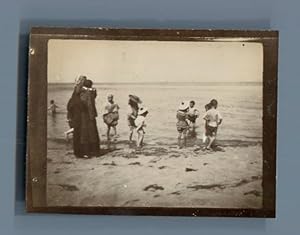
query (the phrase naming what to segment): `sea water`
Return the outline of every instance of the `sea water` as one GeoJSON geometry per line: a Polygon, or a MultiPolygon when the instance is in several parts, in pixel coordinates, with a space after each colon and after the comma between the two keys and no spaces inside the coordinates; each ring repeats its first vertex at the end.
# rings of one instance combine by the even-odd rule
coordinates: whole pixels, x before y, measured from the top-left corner
{"type": "MultiPolygon", "coordinates": [[[[149,144],[175,144],[177,140],[176,117],[176,112],[181,101],[195,100],[195,107],[199,110],[200,116],[196,121],[197,127],[196,132],[201,139],[204,129],[204,121],[202,117],[205,113],[205,104],[209,103],[211,99],[218,99],[218,109],[223,117],[223,121],[218,131],[218,139],[226,141],[247,141],[262,142],[262,84],[258,83],[230,83],[226,84],[210,83],[152,83],[136,84],[117,83],[103,84],[94,84],[94,86],[97,90],[96,107],[98,112],[97,123],[101,140],[105,140],[106,128],[102,117],[107,100],[107,95],[114,94],[114,100],[120,107],[119,113],[120,119],[117,128],[119,136],[118,140],[127,140],[129,132],[127,120],[127,115],[129,111],[128,100],[128,95],[131,94],[139,96],[143,102],[142,105],[147,107],[149,111],[146,121],[147,126],[146,129],[145,142],[149,144]]],[[[68,101],[72,95],[74,84],[48,84],[48,102],[53,99],[59,107],[56,116],[48,115],[48,127],[47,131],[48,139],[63,139],[65,131],[69,129],[67,121],[67,112],[66,107],[68,101]]]]}

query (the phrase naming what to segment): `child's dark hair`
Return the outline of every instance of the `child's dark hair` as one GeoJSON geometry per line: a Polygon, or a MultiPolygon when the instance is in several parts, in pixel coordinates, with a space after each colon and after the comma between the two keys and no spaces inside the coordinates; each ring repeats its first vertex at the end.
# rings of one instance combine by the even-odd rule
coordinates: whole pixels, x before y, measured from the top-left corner
{"type": "Polygon", "coordinates": [[[138,104],[130,99],[129,98],[128,104],[135,109],[138,110],[138,104]]]}
{"type": "Polygon", "coordinates": [[[195,105],[195,101],[193,100],[191,100],[190,103],[191,104],[195,105]]]}
{"type": "Polygon", "coordinates": [[[212,99],[210,102],[210,105],[213,107],[217,107],[218,103],[216,99],[212,99]]]}
{"type": "Polygon", "coordinates": [[[211,104],[209,103],[205,105],[205,109],[206,111],[210,109],[211,109],[211,104]]]}
{"type": "Polygon", "coordinates": [[[146,112],[141,115],[145,117],[149,112],[147,110],[146,112]]]}
{"type": "Polygon", "coordinates": [[[54,99],[50,100],[50,104],[54,104],[54,100],[52,100],[54,99]]]}
{"type": "Polygon", "coordinates": [[[91,88],[93,84],[93,82],[92,81],[88,79],[89,80],[85,80],[83,84],[83,86],[88,87],[86,88],[91,88]]]}

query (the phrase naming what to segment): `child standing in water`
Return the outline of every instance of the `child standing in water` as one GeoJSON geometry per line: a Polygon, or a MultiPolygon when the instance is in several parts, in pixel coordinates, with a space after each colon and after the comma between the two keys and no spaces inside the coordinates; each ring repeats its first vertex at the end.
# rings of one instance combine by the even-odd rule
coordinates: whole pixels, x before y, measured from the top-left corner
{"type": "Polygon", "coordinates": [[[139,104],[142,103],[142,102],[139,97],[138,97],[134,95],[129,95],[129,102],[128,100],[129,108],[128,115],[127,117],[129,129],[130,130],[129,137],[129,142],[132,143],[132,140],[133,132],[136,127],[135,120],[137,117],[138,116],[139,104]]]}
{"type": "Polygon", "coordinates": [[[117,132],[116,127],[118,123],[119,117],[119,105],[114,102],[113,96],[111,93],[107,98],[108,102],[106,106],[105,107],[105,113],[104,111],[103,119],[107,126],[107,140],[110,140],[110,130],[112,127],[114,131],[114,135],[115,139],[117,136],[117,132]]]}
{"type": "Polygon", "coordinates": [[[196,123],[195,123],[197,118],[199,117],[199,113],[197,109],[195,107],[195,101],[193,100],[191,101],[190,101],[189,105],[188,114],[187,116],[190,123],[190,127],[192,128],[191,132],[194,133],[195,133],[196,123]]]}
{"type": "Polygon", "coordinates": [[[222,123],[222,117],[220,113],[217,109],[218,104],[217,100],[213,99],[210,103],[211,109],[208,110],[205,114],[203,118],[207,122],[206,129],[206,135],[208,136],[209,140],[209,142],[207,146],[206,147],[207,150],[211,150],[211,147],[214,142],[216,138],[218,126],[222,123]]]}
{"type": "Polygon", "coordinates": [[[135,120],[135,124],[138,135],[138,138],[137,147],[140,148],[142,147],[145,133],[145,126],[146,128],[145,120],[148,113],[148,109],[144,107],[141,107],[138,112],[138,115],[136,119],[135,120]]]}
{"type": "Polygon", "coordinates": [[[55,115],[57,111],[58,106],[56,105],[54,100],[50,100],[50,104],[48,108],[48,111],[50,111],[52,115],[55,115]]]}
{"type": "MultiPolygon", "coordinates": [[[[206,131],[207,133],[207,122],[208,124],[207,120],[204,120],[204,128],[202,141],[204,145],[205,144],[208,137],[206,131]]],[[[206,104],[205,107],[205,112],[206,112],[211,109],[211,107],[210,103],[208,104],[206,104]]]]}
{"type": "Polygon", "coordinates": [[[186,143],[187,133],[189,126],[187,121],[187,117],[188,113],[189,103],[187,102],[181,102],[181,103],[177,111],[176,117],[177,119],[177,125],[176,123],[178,134],[178,146],[180,149],[184,146],[185,147],[186,147],[186,143]],[[182,147],[181,141],[183,137],[183,145],[182,147]]]}

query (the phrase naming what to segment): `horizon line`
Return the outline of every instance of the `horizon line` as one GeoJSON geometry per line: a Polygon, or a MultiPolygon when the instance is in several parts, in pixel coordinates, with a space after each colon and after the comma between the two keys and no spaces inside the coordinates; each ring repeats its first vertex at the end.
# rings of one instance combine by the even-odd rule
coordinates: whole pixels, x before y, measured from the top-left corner
{"type": "MultiPolygon", "coordinates": [[[[180,82],[176,81],[172,82],[165,81],[161,81],[155,82],[148,81],[146,82],[93,82],[93,84],[184,84],[182,83],[189,84],[201,83],[212,84],[231,84],[244,83],[261,84],[264,82],[262,81],[219,81],[221,82],[215,81],[184,81],[180,82]]],[[[74,84],[74,82],[48,82],[48,84],[74,84]]]]}

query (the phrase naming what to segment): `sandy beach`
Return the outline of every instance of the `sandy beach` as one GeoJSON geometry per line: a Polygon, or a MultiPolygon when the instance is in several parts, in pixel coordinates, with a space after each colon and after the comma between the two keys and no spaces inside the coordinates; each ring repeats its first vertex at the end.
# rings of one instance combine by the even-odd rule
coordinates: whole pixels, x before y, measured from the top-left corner
{"type": "Polygon", "coordinates": [[[97,121],[101,142],[102,153],[100,157],[88,159],[78,159],[74,157],[71,141],[67,142],[64,137],[63,132],[69,128],[66,119],[66,112],[65,108],[73,89],[73,84],[49,84],[48,100],[54,98],[60,108],[56,116],[48,116],[48,126],[47,133],[48,137],[47,192],[49,206],[126,206],[185,207],[258,208],[262,206],[262,121],[261,85],[207,86],[200,84],[187,85],[169,84],[163,86],[159,84],[138,84],[134,85],[118,84],[100,84],[96,85],[98,92],[96,104],[99,114],[97,121]],[[224,121],[218,130],[217,143],[220,149],[214,152],[203,152],[201,140],[204,128],[204,122],[199,118],[196,124],[197,137],[188,139],[188,147],[184,149],[177,149],[176,110],[179,102],[178,94],[183,94],[186,100],[195,100],[201,117],[204,113],[204,106],[210,97],[216,97],[220,102],[219,110],[222,114],[224,121]],[[128,140],[129,130],[127,120],[128,94],[136,94],[141,97],[150,111],[146,121],[145,145],[141,151],[136,151],[135,145],[129,145],[128,140]],[[102,121],[103,108],[107,99],[106,94],[114,94],[116,101],[120,107],[120,119],[117,127],[119,136],[116,142],[108,148],[106,141],[106,126],[102,121]],[[161,98],[164,93],[164,99],[161,98]]]}
{"type": "MultiPolygon", "coordinates": [[[[53,40],[48,46],[48,102],[57,104],[55,115],[48,115],[47,126],[47,200],[49,206],[167,207],[250,208],[262,208],[262,170],[263,104],[263,85],[262,81],[263,63],[263,52],[261,44],[233,42],[179,42],[167,42],[157,41],[53,40]],[[70,129],[67,112],[67,107],[74,90],[74,81],[82,75],[87,76],[90,81],[84,90],[93,88],[97,90],[97,95],[83,107],[89,108],[89,117],[93,119],[93,124],[83,117],[84,109],[74,98],[73,113],[80,114],[80,136],[75,134],[75,147],[90,143],[98,145],[98,138],[91,134],[97,131],[100,136],[101,156],[88,159],[76,158],[73,153],[72,142],[65,139],[64,132],[70,129]],[[139,97],[139,107],[146,107],[148,111],[145,121],[145,144],[141,150],[136,150],[136,143],[129,144],[128,114],[133,114],[132,104],[129,100],[131,94],[139,97]],[[177,147],[178,130],[178,119],[178,110],[183,110],[181,103],[194,103],[194,107],[198,117],[195,123],[195,135],[189,137],[187,141],[188,146],[182,150],[177,147]],[[204,151],[202,142],[203,134],[208,133],[204,119],[208,105],[213,99],[218,112],[211,116],[218,117],[218,129],[213,131],[217,138],[217,149],[204,151]],[[106,139],[107,126],[103,119],[108,103],[112,104],[111,96],[118,109],[117,140],[108,146],[106,139]]],[[[80,101],[85,92],[80,90],[80,101]]],[[[133,140],[137,140],[136,129],[133,140]]]]}
{"type": "Polygon", "coordinates": [[[60,140],[48,140],[47,174],[48,206],[114,206],[145,207],[149,206],[162,207],[195,207],[228,208],[260,208],[262,204],[262,148],[260,142],[248,141],[219,141],[219,151],[202,151],[200,140],[194,141],[185,149],[178,149],[176,145],[152,144],[146,144],[142,150],[137,150],[126,141],[118,141],[109,147],[103,142],[101,146],[102,156],[96,158],[84,159],[75,158],[72,152],[72,146],[62,139],[60,140]]]}

